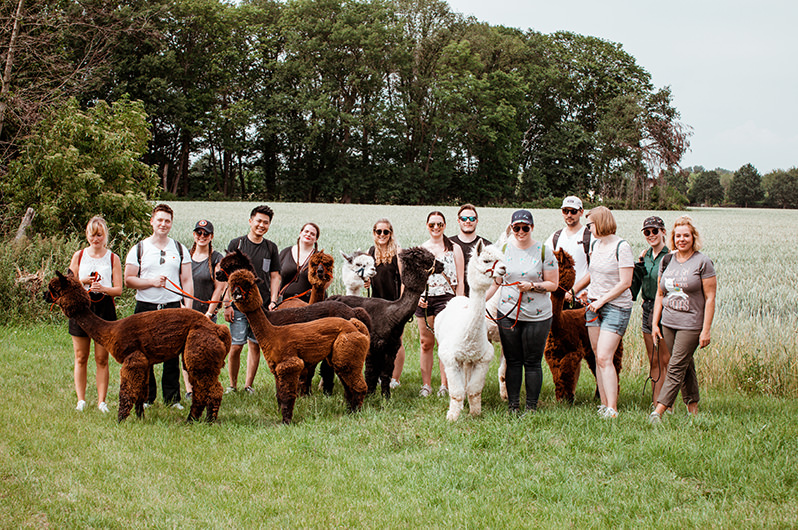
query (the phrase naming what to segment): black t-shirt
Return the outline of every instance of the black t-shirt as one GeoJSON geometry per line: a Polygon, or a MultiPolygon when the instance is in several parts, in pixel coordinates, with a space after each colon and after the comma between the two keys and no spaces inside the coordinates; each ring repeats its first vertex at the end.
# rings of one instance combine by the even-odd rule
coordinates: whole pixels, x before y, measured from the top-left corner
{"type": "Polygon", "coordinates": [[[471,256],[472,250],[477,244],[479,240],[482,240],[484,245],[489,245],[492,243],[483,237],[477,236],[472,242],[468,243],[463,242],[460,240],[458,235],[450,238],[452,242],[458,245],[462,250],[464,257],[464,295],[468,296],[470,291],[467,279],[468,264],[471,256]]]}
{"type": "Polygon", "coordinates": [[[311,293],[307,292],[312,288],[308,276],[308,266],[307,262],[301,265],[301,271],[298,271],[299,268],[292,254],[292,246],[284,248],[280,253],[279,257],[281,277],[281,287],[282,299],[285,300],[301,293],[307,293],[297,298],[309,303],[311,293]]]}
{"type": "MultiPolygon", "coordinates": [[[[202,300],[210,300],[213,294],[214,288],[214,282],[209,267],[207,258],[201,261],[194,261],[192,257],[192,277],[194,289],[194,296],[202,300]]],[[[194,300],[192,303],[192,308],[205,314],[208,310],[210,304],[204,304],[194,300]]],[[[223,257],[218,251],[214,251],[210,257],[212,266],[214,270],[223,257]]]]}
{"type": "MultiPolygon", "coordinates": [[[[377,274],[371,279],[371,285],[372,297],[393,301],[399,298],[401,291],[401,281],[397,256],[393,256],[390,262],[376,265],[377,274]]],[[[368,250],[368,254],[375,258],[375,247],[373,246],[368,250]]]]}
{"type": "Polygon", "coordinates": [[[270,286],[271,280],[270,273],[275,272],[280,272],[279,253],[278,249],[275,243],[264,238],[259,244],[253,243],[246,235],[231,240],[227,248],[227,252],[232,252],[237,248],[247,255],[252,262],[255,269],[256,275],[261,281],[258,285],[259,290],[263,300],[263,307],[267,309],[271,301],[270,292],[270,286]]]}

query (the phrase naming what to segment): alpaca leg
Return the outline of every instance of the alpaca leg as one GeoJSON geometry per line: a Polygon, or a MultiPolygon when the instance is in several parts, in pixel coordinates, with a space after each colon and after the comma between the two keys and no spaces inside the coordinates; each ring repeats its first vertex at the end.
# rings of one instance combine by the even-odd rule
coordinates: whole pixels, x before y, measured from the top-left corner
{"type": "Polygon", "coordinates": [[[500,359],[500,364],[498,370],[499,391],[500,397],[503,401],[507,401],[508,397],[506,385],[506,363],[505,358],[502,351],[500,359]]]}
{"type": "Polygon", "coordinates": [[[224,391],[221,383],[218,381],[218,374],[210,381],[210,385],[206,399],[207,421],[210,422],[214,422],[217,420],[218,414],[224,391]]]}
{"type": "Polygon", "coordinates": [[[481,394],[483,390],[492,359],[492,357],[475,364],[470,368],[466,388],[466,392],[468,396],[470,411],[471,416],[477,416],[481,414],[481,394]]]}
{"type": "Polygon", "coordinates": [[[350,411],[357,411],[362,406],[368,387],[363,375],[363,367],[369,348],[369,337],[357,331],[343,333],[336,339],[329,359],[345,390],[345,396],[349,405],[350,411]]]}
{"type": "Polygon", "coordinates": [[[193,395],[188,417],[186,421],[191,422],[199,420],[206,405],[207,399],[208,386],[206,380],[208,376],[204,373],[199,374],[192,370],[188,372],[189,380],[192,386],[193,395]]]}
{"type": "Polygon", "coordinates": [[[303,360],[297,358],[293,358],[282,362],[275,367],[275,384],[278,404],[280,408],[283,424],[290,424],[292,419],[294,407],[297,395],[300,374],[304,366],[303,360]]]}
{"type": "Polygon", "coordinates": [[[138,351],[128,356],[123,362],[120,372],[120,393],[119,398],[118,421],[122,421],[128,417],[132,408],[135,404],[138,417],[143,415],[143,403],[146,396],[146,391],[148,382],[149,364],[142,352],[138,351]]]}
{"type": "Polygon", "coordinates": [[[381,352],[373,351],[369,351],[365,361],[365,380],[367,385],[367,389],[368,394],[372,394],[376,390],[377,382],[383,369],[384,357],[381,352]]]}
{"type": "Polygon", "coordinates": [[[334,380],[335,374],[332,366],[329,361],[326,359],[321,362],[320,371],[322,390],[324,394],[328,396],[332,395],[334,387],[334,380]]]}
{"type": "Polygon", "coordinates": [[[450,401],[446,419],[450,421],[456,421],[463,409],[465,397],[465,375],[463,365],[455,361],[448,361],[444,366],[447,378],[450,401]]]}
{"type": "Polygon", "coordinates": [[[299,384],[299,392],[301,396],[311,395],[312,391],[311,387],[313,378],[315,374],[316,363],[306,363],[300,375],[299,384]]]}

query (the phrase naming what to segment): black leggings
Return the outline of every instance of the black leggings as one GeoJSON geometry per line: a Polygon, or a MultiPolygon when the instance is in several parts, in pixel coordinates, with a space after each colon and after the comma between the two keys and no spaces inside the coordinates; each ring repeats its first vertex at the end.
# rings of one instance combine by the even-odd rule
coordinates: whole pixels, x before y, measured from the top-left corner
{"type": "Polygon", "coordinates": [[[510,409],[518,409],[520,402],[520,392],[522,377],[525,381],[526,395],[526,408],[534,410],[537,406],[542,384],[542,370],[541,363],[545,348],[546,341],[551,325],[551,318],[541,321],[518,321],[511,330],[513,319],[509,318],[502,318],[498,320],[502,347],[506,361],[506,384],[510,409]]]}

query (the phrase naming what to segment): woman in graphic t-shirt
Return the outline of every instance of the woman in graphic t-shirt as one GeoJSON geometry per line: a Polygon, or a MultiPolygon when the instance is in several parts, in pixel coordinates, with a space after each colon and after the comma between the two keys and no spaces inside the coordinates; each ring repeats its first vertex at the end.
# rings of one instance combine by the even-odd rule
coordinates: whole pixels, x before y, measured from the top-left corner
{"type": "Polygon", "coordinates": [[[691,218],[685,215],[678,218],[670,235],[670,247],[676,249],[668,261],[664,259],[660,266],[659,280],[652,321],[652,334],[655,340],[665,340],[671,355],[664,384],[657,398],[657,404],[649,419],[655,424],[660,422],[661,414],[673,405],[680,388],[689,413],[696,414],[699,398],[699,390],[694,361],[694,353],[698,347],[704,348],[710,344],[710,332],[715,310],[716,274],[712,261],[698,251],[702,246],[700,235],[691,218]]]}

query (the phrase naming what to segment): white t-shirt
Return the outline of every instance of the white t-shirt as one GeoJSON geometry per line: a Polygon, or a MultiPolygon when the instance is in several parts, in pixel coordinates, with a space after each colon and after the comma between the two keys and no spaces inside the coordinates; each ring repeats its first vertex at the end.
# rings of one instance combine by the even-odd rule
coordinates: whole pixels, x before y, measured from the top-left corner
{"type": "MultiPolygon", "coordinates": [[[[556,247],[553,244],[553,240],[554,232],[545,242],[546,247],[555,250],[563,249],[571,255],[574,260],[575,274],[575,282],[579,282],[588,272],[588,264],[583,243],[584,232],[587,228],[584,226],[573,235],[569,235],[566,228],[563,228],[558,239],[556,247]]],[[[576,294],[579,296],[587,290],[584,289],[576,294]]],[[[592,244],[593,239],[591,234],[590,244],[592,244]]]]}
{"type": "MultiPolygon", "coordinates": [[[[99,283],[105,287],[109,288],[113,288],[113,279],[112,252],[107,249],[105,254],[99,258],[92,258],[89,254],[88,249],[85,248],[80,258],[78,277],[83,278],[89,277],[93,272],[100,276],[99,283]]],[[[83,284],[84,289],[89,290],[92,284],[83,284]]]]}
{"type": "MultiPolygon", "coordinates": [[[[620,268],[634,268],[634,259],[630,244],[615,234],[602,239],[598,239],[591,243],[591,257],[589,269],[591,279],[588,288],[588,299],[593,300],[598,299],[616,286],[620,280],[620,268]]],[[[616,307],[627,309],[632,309],[633,303],[630,288],[608,303],[616,307]]]]}
{"type": "MultiPolygon", "coordinates": [[[[142,241],[142,253],[140,265],[139,277],[145,279],[156,278],[163,275],[179,286],[181,265],[191,263],[191,257],[188,249],[180,243],[170,238],[162,251],[153,244],[150,237],[142,241]],[[183,249],[183,258],[181,262],[177,245],[181,245],[183,249]]],[[[155,304],[164,304],[183,300],[183,296],[169,291],[159,286],[136,290],[136,300],[143,302],[155,304]]],[[[138,245],[135,245],[128,253],[126,259],[126,265],[139,266],[137,251],[138,245]]],[[[176,292],[174,286],[167,282],[166,287],[176,292]]]]}

